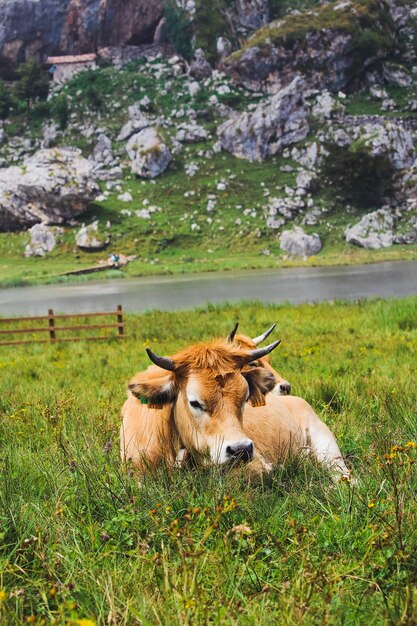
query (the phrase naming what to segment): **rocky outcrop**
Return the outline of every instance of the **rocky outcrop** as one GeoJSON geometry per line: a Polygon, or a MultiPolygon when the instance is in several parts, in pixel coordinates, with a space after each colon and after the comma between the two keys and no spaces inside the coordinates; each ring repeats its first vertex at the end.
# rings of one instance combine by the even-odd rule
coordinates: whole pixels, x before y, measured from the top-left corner
{"type": "Polygon", "coordinates": [[[314,255],[320,252],[322,248],[322,243],[319,236],[317,234],[307,235],[301,227],[295,226],[292,230],[284,231],[280,237],[280,246],[283,251],[287,252],[290,256],[294,256],[306,258],[314,255]]]}
{"type": "Polygon", "coordinates": [[[349,147],[353,153],[359,149],[365,150],[372,156],[384,156],[389,160],[392,167],[396,170],[403,170],[413,167],[416,157],[416,152],[414,146],[412,133],[404,127],[402,123],[386,118],[363,124],[351,126],[345,123],[343,130],[336,127],[330,128],[326,137],[326,141],[330,142],[342,147],[349,147]]]}
{"type": "Polygon", "coordinates": [[[41,60],[49,54],[65,54],[91,52],[102,46],[117,46],[121,44],[138,44],[152,42],[155,30],[162,16],[163,0],[38,0],[32,3],[25,0],[0,0],[0,57],[14,64],[22,62],[27,59],[35,57],[41,60]]]}
{"type": "Polygon", "coordinates": [[[7,231],[23,229],[38,223],[59,224],[64,223],[83,213],[89,203],[99,194],[99,189],[93,177],[92,166],[81,154],[79,150],[54,148],[41,150],[25,161],[23,165],[0,169],[0,230],[7,231]]]}
{"type": "Polygon", "coordinates": [[[285,147],[303,139],[307,136],[309,130],[308,119],[308,109],[304,101],[302,81],[298,78],[267,101],[258,106],[253,112],[246,112],[232,117],[219,126],[218,131],[219,140],[223,149],[239,157],[250,161],[261,160],[278,153],[285,147]]]}
{"type": "Polygon", "coordinates": [[[81,250],[92,252],[104,249],[110,242],[110,235],[106,232],[102,232],[98,221],[95,221],[88,225],[83,225],[79,231],[75,234],[76,244],[81,250]]]}
{"type": "Polygon", "coordinates": [[[290,14],[283,19],[274,21],[259,30],[245,42],[244,46],[225,60],[224,65],[226,70],[235,81],[252,90],[264,90],[272,94],[293,80],[294,76],[301,73],[306,78],[308,84],[316,89],[327,89],[334,92],[344,88],[355,78],[362,75],[373,61],[386,55],[394,46],[395,36],[393,24],[389,17],[387,5],[383,0],[343,0],[338,2],[327,3],[302,13],[290,14]]]}
{"type": "Polygon", "coordinates": [[[56,239],[55,235],[47,225],[43,224],[36,224],[29,229],[30,237],[30,242],[26,245],[25,252],[25,257],[33,257],[31,256],[45,257],[46,253],[52,251],[56,245],[56,239]]]}
{"type": "Polygon", "coordinates": [[[132,162],[131,165],[132,172],[144,178],[154,178],[166,170],[172,158],[172,154],[160,132],[154,128],[147,128],[132,136],[126,147],[127,152],[132,162]]]}
{"type": "Polygon", "coordinates": [[[367,214],[356,224],[346,229],[345,234],[346,241],[355,245],[369,249],[377,249],[389,247],[393,244],[393,238],[394,220],[391,212],[386,209],[381,209],[367,214]]]}

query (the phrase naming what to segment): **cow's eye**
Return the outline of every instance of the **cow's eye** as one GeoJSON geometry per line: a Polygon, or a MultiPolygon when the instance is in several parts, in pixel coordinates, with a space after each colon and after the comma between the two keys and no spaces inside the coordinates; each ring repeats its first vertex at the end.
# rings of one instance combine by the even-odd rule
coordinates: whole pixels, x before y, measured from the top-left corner
{"type": "Polygon", "coordinates": [[[201,404],[197,401],[196,400],[192,400],[191,402],[190,400],[190,405],[194,408],[201,410],[203,410],[203,408],[201,404]]]}

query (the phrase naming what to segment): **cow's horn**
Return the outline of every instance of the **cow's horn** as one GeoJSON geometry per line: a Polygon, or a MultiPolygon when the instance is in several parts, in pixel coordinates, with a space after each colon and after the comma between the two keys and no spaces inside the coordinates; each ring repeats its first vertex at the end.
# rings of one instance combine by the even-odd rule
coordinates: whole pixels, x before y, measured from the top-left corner
{"type": "Polygon", "coordinates": [[[278,340],[273,343],[263,348],[257,349],[250,352],[248,356],[247,361],[249,363],[253,361],[255,361],[265,356],[275,349],[281,342],[281,340],[278,340]]]}
{"type": "Polygon", "coordinates": [[[232,343],[234,340],[239,324],[238,322],[237,322],[234,327],[230,334],[229,333],[228,340],[227,338],[228,343],[232,343]]]}
{"type": "Polygon", "coordinates": [[[175,364],[173,360],[167,357],[162,357],[155,354],[148,348],[145,349],[151,361],[162,369],[170,371],[175,371],[175,364]]]}
{"type": "Polygon", "coordinates": [[[270,328],[261,335],[252,339],[252,341],[256,344],[254,345],[258,345],[264,341],[272,332],[275,328],[276,327],[276,323],[274,323],[270,328]]]}

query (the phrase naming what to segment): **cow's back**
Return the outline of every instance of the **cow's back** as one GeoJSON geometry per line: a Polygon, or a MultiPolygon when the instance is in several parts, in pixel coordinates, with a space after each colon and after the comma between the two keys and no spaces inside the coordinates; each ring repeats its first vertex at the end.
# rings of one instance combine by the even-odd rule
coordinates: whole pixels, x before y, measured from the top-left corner
{"type": "Polygon", "coordinates": [[[246,406],[243,416],[243,427],[245,432],[253,441],[258,453],[271,462],[278,461],[285,457],[289,451],[297,451],[308,444],[308,434],[311,427],[319,419],[309,404],[302,399],[295,396],[279,396],[271,393],[266,396],[266,406],[258,407],[246,406]]]}

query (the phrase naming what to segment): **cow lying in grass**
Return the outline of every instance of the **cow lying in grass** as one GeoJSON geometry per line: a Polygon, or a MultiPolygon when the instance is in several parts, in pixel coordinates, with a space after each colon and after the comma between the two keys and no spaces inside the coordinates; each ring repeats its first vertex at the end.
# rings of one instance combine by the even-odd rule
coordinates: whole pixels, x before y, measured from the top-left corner
{"type": "Polygon", "coordinates": [[[229,341],[217,341],[190,346],[170,358],[157,356],[147,348],[148,355],[155,365],[136,375],[129,384],[129,394],[122,410],[121,445],[122,459],[132,461],[140,473],[164,459],[169,464],[174,464],[180,449],[184,447],[198,461],[219,464],[238,460],[251,461],[253,465],[267,471],[290,452],[309,449],[317,460],[326,465],[339,477],[349,477],[349,473],[333,435],[308,404],[300,398],[271,394],[277,383],[274,375],[267,367],[251,366],[255,362],[260,362],[278,345],[279,341],[264,348],[251,350],[240,346],[236,339],[229,341]]]}

